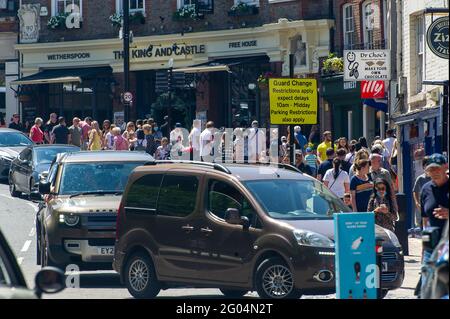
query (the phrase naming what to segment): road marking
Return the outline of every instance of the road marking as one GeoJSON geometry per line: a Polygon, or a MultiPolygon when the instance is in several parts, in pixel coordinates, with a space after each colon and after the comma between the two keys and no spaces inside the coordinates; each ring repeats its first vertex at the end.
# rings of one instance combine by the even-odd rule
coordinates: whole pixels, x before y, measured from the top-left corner
{"type": "Polygon", "coordinates": [[[36,231],[35,227],[33,227],[30,232],[29,235],[29,237],[33,237],[36,233],[36,231]]]}
{"type": "Polygon", "coordinates": [[[18,259],[17,257],[17,261],[19,265],[21,265],[24,259],[23,257],[19,257],[18,259]]]}
{"type": "Polygon", "coordinates": [[[13,200],[13,199],[15,199],[10,196],[2,194],[0,194],[0,196],[5,198],[13,200]]]}
{"type": "Polygon", "coordinates": [[[21,251],[21,252],[25,252],[28,251],[29,248],[32,242],[31,240],[27,240],[24,245],[21,251]]]}

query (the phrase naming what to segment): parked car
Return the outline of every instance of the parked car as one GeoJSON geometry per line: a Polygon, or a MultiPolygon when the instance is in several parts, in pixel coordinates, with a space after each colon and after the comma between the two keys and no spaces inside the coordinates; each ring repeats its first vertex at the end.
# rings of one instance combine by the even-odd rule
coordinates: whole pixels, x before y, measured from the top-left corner
{"type": "MultiPolygon", "coordinates": [[[[335,265],[333,213],[350,211],[347,207],[321,183],[290,166],[282,166],[286,169],[233,164],[224,165],[205,163],[173,162],[156,162],[135,169],[130,177],[120,205],[117,220],[116,241],[113,267],[119,274],[131,295],[137,298],[151,298],[156,296],[160,290],[175,287],[202,287],[219,288],[225,296],[239,297],[255,289],[262,298],[298,298],[303,294],[330,294],[335,292],[335,265]]],[[[383,265],[382,282],[383,296],[388,290],[400,287],[404,277],[404,262],[400,244],[394,233],[377,226],[376,236],[383,239],[383,265]]]]}
{"type": "Polygon", "coordinates": [[[133,152],[97,151],[99,152],[89,152],[67,153],[58,156],[50,169],[47,179],[39,182],[39,193],[44,196],[45,204],[41,204],[36,218],[37,248],[38,263],[43,267],[48,266],[53,266],[63,269],[69,264],[77,264],[81,270],[88,270],[111,269],[114,247],[117,209],[129,176],[133,169],[154,159],[146,153],[133,152]]]}
{"type": "Polygon", "coordinates": [[[16,158],[12,162],[9,174],[9,186],[11,197],[18,197],[21,193],[30,194],[33,192],[37,192],[41,174],[48,171],[53,160],[57,155],[57,154],[69,152],[79,152],[80,148],[76,146],[51,144],[53,145],[43,144],[45,145],[31,145],[22,150],[16,158]]]}
{"type": "Polygon", "coordinates": [[[0,128],[0,180],[4,181],[8,179],[10,167],[12,162],[24,148],[34,143],[23,133],[19,131],[11,129],[4,128],[0,128]]]}
{"type": "Polygon", "coordinates": [[[433,251],[430,258],[429,262],[422,267],[422,282],[420,294],[421,299],[449,299],[449,224],[448,220],[440,239],[438,239],[440,235],[438,230],[424,231],[423,238],[424,249],[429,249],[433,251]],[[439,236],[435,236],[435,234],[439,234],[439,236]]]}
{"type": "Polygon", "coordinates": [[[0,232],[0,299],[36,299],[41,297],[42,293],[56,293],[62,291],[65,287],[65,278],[64,274],[61,270],[49,267],[40,270],[37,274],[35,279],[36,287],[34,290],[28,288],[25,279],[13,253],[1,231],[0,232]]]}

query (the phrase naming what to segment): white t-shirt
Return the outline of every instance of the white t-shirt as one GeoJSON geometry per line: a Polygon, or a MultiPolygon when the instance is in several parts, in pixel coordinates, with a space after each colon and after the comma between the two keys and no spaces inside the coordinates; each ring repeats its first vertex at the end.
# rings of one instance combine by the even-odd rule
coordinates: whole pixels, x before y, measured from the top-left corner
{"type": "Polygon", "coordinates": [[[328,182],[328,187],[334,194],[340,198],[344,198],[345,190],[344,183],[350,184],[350,181],[348,173],[346,171],[340,170],[340,172],[336,180],[335,181],[334,174],[334,169],[330,169],[328,170],[327,170],[324,176],[323,180],[328,182]]]}
{"type": "Polygon", "coordinates": [[[391,156],[392,154],[393,149],[394,145],[395,138],[394,137],[390,137],[383,140],[384,147],[385,146],[387,151],[389,152],[388,156],[391,156]]]}
{"type": "Polygon", "coordinates": [[[210,155],[214,145],[213,140],[214,140],[214,136],[211,131],[210,129],[206,129],[201,133],[200,138],[200,156],[206,156],[210,155]]]}
{"type": "Polygon", "coordinates": [[[200,140],[201,132],[199,128],[194,127],[189,136],[189,139],[192,144],[192,148],[196,151],[200,150],[200,140]]]}

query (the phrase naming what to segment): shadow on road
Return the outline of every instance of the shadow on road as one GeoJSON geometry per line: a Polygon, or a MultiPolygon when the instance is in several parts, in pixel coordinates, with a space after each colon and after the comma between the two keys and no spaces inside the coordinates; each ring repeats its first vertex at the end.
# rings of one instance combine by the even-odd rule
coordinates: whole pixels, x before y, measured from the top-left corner
{"type": "Polygon", "coordinates": [[[109,289],[118,288],[124,289],[126,287],[120,283],[120,276],[117,274],[109,274],[100,273],[96,274],[80,274],[80,288],[92,289],[107,288],[109,289]]]}

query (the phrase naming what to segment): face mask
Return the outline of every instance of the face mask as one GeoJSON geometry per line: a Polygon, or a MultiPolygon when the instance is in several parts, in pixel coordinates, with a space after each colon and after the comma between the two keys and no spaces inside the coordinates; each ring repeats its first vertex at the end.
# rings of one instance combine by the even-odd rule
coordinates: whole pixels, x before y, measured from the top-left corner
{"type": "Polygon", "coordinates": [[[386,193],[377,191],[377,196],[381,198],[382,198],[386,195],[384,194],[386,193]]]}

